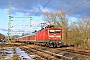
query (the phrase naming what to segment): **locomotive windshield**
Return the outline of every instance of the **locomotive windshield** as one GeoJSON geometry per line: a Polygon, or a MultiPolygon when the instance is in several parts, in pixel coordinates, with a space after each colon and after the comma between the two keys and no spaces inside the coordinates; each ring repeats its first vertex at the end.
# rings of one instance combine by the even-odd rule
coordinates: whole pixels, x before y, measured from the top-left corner
{"type": "Polygon", "coordinates": [[[55,30],[55,33],[60,33],[60,30],[55,30]]]}
{"type": "Polygon", "coordinates": [[[60,30],[49,30],[49,34],[50,32],[51,34],[53,33],[56,34],[54,33],[59,34],[60,32],[60,30]]]}

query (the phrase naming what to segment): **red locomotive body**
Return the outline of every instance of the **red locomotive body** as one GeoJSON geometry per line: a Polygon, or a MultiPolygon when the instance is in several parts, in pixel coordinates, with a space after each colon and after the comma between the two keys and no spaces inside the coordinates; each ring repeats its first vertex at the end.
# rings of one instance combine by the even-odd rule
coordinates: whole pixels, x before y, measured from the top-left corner
{"type": "Polygon", "coordinates": [[[61,45],[62,33],[62,29],[60,28],[47,28],[45,29],[44,29],[36,33],[36,43],[37,41],[40,45],[40,43],[43,45],[56,47],[61,45]]]}
{"type": "Polygon", "coordinates": [[[47,46],[52,47],[58,47],[62,45],[62,41],[61,43],[62,37],[62,29],[60,28],[47,28],[43,29],[39,31],[37,31],[35,35],[31,36],[27,36],[25,37],[19,38],[19,41],[25,41],[26,43],[26,41],[35,43],[35,44],[47,46]]]}
{"type": "Polygon", "coordinates": [[[62,30],[59,28],[47,28],[45,29],[40,31],[36,33],[36,39],[39,40],[61,40],[62,38],[62,30]]]}

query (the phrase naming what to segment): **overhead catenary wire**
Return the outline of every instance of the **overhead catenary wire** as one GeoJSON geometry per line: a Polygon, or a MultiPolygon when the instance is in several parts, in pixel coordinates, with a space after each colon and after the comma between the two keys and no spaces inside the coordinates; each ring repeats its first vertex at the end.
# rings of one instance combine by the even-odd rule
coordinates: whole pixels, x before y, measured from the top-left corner
{"type": "Polygon", "coordinates": [[[67,13],[83,5],[90,1],[90,0],[88,0],[84,2],[75,7],[74,7],[66,12],[67,13]]]}
{"type": "MultiPolygon", "coordinates": [[[[88,0],[76,6],[75,5],[77,4],[78,0],[76,0],[76,1],[72,6],[66,13],[67,13],[83,5],[89,2],[90,0],[88,0]],[[74,8],[74,6],[75,6],[75,7],[74,8]]],[[[41,8],[40,10],[35,16],[42,10],[41,8]]],[[[69,1],[71,2],[72,0],[69,1]]]]}
{"type": "MultiPolygon", "coordinates": [[[[52,0],[48,0],[48,1],[43,7],[43,8],[38,11],[35,15],[36,16],[47,4],[48,6],[48,3],[52,0]]],[[[72,1],[73,0],[71,0],[66,3],[68,3],[72,1]]],[[[75,5],[75,4],[74,3],[74,5],[75,5]]],[[[61,7],[60,6],[60,8],[61,8],[61,7]]],[[[38,19],[38,21],[39,21],[39,20],[38,19]]]]}
{"type": "MultiPolygon", "coordinates": [[[[44,6],[42,9],[47,5],[48,5],[48,3],[52,0],[49,0],[44,6]]],[[[40,8],[40,10],[36,15],[42,10],[40,8]]],[[[15,25],[14,26],[15,26],[19,25],[19,23],[15,25]]],[[[41,0],[39,4],[43,1],[41,0]]],[[[29,7],[27,5],[27,7],[25,9],[29,7]]],[[[33,1],[35,2],[36,0],[33,1]]],[[[31,4],[30,3],[30,5],[31,5],[31,4]]],[[[22,20],[22,22],[23,22],[23,21],[22,20]]],[[[20,23],[21,25],[21,22],[20,23]]],[[[13,26],[12,26],[12,27],[13,27],[13,26]]]]}
{"type": "MultiPolygon", "coordinates": [[[[51,0],[47,0],[49,1],[43,6],[44,7],[40,9],[35,15],[34,17],[36,17],[42,9],[44,8],[49,4],[51,0]]],[[[41,0],[39,4],[43,1],[41,0]]],[[[32,27],[34,25],[33,23],[32,27]]],[[[38,21],[39,21],[39,20],[38,19],[38,21]]]]}
{"type": "MultiPolygon", "coordinates": [[[[26,9],[32,4],[28,5],[27,7],[24,8],[26,9]]],[[[33,3],[37,0],[33,0],[32,5],[33,3]]]]}
{"type": "MultiPolygon", "coordinates": [[[[90,12],[85,12],[83,16],[90,16],[90,12]]],[[[81,11],[84,12],[84,11],[85,10],[85,11],[90,10],[90,7],[89,7],[85,9],[81,11]]],[[[82,12],[80,11],[76,12],[78,13],[82,12]]]]}
{"type": "Polygon", "coordinates": [[[69,10],[73,9],[73,7],[77,4],[78,0],[76,0],[76,1],[73,5],[69,10]]]}
{"type": "MultiPolygon", "coordinates": [[[[66,12],[69,12],[75,9],[88,2],[90,1],[88,0],[87,1],[82,3],[75,7],[73,6],[75,6],[77,2],[74,2],[76,3],[72,6],[71,10],[70,8],[69,11],[66,12]]],[[[50,0],[43,6],[44,7],[40,9],[35,15],[36,16],[47,4],[48,6],[48,3],[52,0],[50,0]]],[[[77,1],[78,1],[79,0],[77,0],[77,1]]]]}
{"type": "MultiPolygon", "coordinates": [[[[72,0],[68,1],[65,3],[70,3],[72,0]]],[[[59,9],[60,9],[64,6],[60,6],[59,9]]],[[[58,9],[57,8],[57,10],[58,10],[58,9]]]]}
{"type": "Polygon", "coordinates": [[[51,0],[47,0],[49,1],[43,6],[44,7],[40,9],[35,15],[35,16],[44,8],[48,5],[51,0]]]}
{"type": "Polygon", "coordinates": [[[40,4],[42,1],[42,0],[38,3],[40,4]]]}
{"type": "MultiPolygon", "coordinates": [[[[33,4],[36,0],[35,0],[31,3],[33,4]]],[[[42,1],[42,0],[38,3],[40,4],[42,1]]],[[[25,8],[25,9],[29,7],[29,5],[25,8]]],[[[30,3],[30,5],[31,5],[31,4],[30,3]]]]}

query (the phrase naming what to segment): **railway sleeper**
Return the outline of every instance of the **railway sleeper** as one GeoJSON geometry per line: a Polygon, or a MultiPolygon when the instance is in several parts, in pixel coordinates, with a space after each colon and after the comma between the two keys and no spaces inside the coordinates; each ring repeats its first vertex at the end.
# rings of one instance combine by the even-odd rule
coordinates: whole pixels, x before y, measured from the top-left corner
{"type": "MultiPolygon", "coordinates": [[[[37,51],[43,52],[50,55],[60,59],[68,60],[72,60],[72,58],[68,57],[58,54],[53,53],[48,51],[43,51],[45,50],[37,49],[39,50],[37,51]]],[[[38,50],[35,48],[31,48],[36,50],[38,50]]]]}
{"type": "Polygon", "coordinates": [[[26,49],[23,49],[31,52],[32,52],[37,55],[47,60],[52,60],[50,59],[58,60],[60,60],[56,58],[51,56],[51,55],[48,54],[40,51],[33,48],[29,49],[24,47],[26,49]]]}

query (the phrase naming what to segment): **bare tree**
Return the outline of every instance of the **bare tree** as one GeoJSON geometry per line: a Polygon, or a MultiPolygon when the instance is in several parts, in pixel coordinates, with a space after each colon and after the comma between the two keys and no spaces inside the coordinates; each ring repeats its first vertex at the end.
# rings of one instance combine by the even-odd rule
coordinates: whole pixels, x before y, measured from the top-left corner
{"type": "MultiPolygon", "coordinates": [[[[89,39],[90,39],[90,18],[89,17],[83,17],[77,20],[79,20],[71,24],[70,28],[71,27],[70,31],[72,31],[72,33],[70,33],[72,35],[70,36],[72,38],[72,41],[74,41],[73,43],[75,43],[75,45],[79,46],[78,45],[80,45],[83,44],[84,47],[86,47],[87,44],[88,44],[88,41],[90,42],[89,39]],[[74,37],[74,38],[73,38],[74,37]]],[[[90,44],[90,43],[89,44],[90,44]]]]}
{"type": "Polygon", "coordinates": [[[52,12],[45,11],[44,14],[44,18],[43,19],[49,23],[51,25],[55,25],[56,21],[56,13],[52,13],[52,12]]]}

